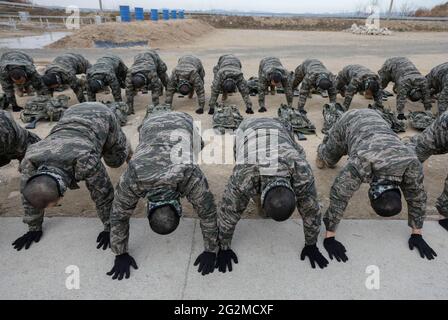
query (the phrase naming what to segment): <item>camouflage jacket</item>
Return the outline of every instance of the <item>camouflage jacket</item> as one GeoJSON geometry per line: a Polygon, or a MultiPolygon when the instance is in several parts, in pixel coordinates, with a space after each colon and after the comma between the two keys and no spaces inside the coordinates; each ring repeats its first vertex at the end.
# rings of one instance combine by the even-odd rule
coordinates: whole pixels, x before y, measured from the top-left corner
{"type": "Polygon", "coordinates": [[[12,160],[17,159],[21,162],[29,145],[33,144],[41,140],[39,137],[18,125],[13,118],[12,115],[5,111],[0,110],[0,167],[7,164],[12,160]]]}
{"type": "Polygon", "coordinates": [[[433,94],[439,94],[438,99],[438,106],[439,114],[444,113],[448,108],[448,63],[444,63],[432,69],[430,73],[426,76],[428,87],[429,92],[433,94]]]}
{"type": "Polygon", "coordinates": [[[395,57],[387,60],[379,71],[378,73],[381,80],[381,85],[384,90],[390,82],[394,82],[394,90],[397,94],[397,110],[398,114],[404,113],[405,104],[409,95],[413,89],[421,90],[423,97],[422,101],[426,110],[430,110],[432,108],[430,96],[430,93],[427,88],[427,80],[418,70],[414,64],[408,59],[404,57],[395,57]]]}
{"type": "Polygon", "coordinates": [[[324,66],[322,62],[316,59],[307,59],[300,65],[296,69],[294,73],[294,78],[292,84],[292,91],[296,88],[301,84],[300,90],[299,101],[298,106],[299,110],[303,110],[305,106],[308,96],[313,89],[317,89],[316,83],[321,75],[326,75],[333,83],[328,92],[330,103],[336,103],[336,91],[334,83],[334,75],[324,66]]]}
{"type": "MultiPolygon", "coordinates": [[[[339,72],[336,83],[336,89],[339,91],[344,93],[345,99],[343,105],[346,110],[348,110],[351,104],[353,98],[356,93],[365,91],[365,87],[366,81],[371,80],[377,81],[380,87],[380,81],[379,76],[369,69],[361,65],[352,64],[354,65],[349,65],[343,68],[343,70],[339,72]]],[[[382,94],[380,89],[373,97],[376,105],[379,107],[382,106],[382,94]]]]}
{"type": "MultiPolygon", "coordinates": [[[[47,66],[45,74],[53,73],[57,73],[61,77],[61,81],[60,85],[69,85],[76,95],[79,102],[85,102],[85,97],[83,91],[83,87],[80,81],[76,75],[85,74],[87,73],[87,71],[91,66],[90,62],[80,54],[72,53],[66,53],[55,58],[53,62],[47,66]]],[[[53,95],[54,90],[50,88],[46,89],[53,95]]]]}
{"type": "Polygon", "coordinates": [[[0,84],[10,104],[15,105],[17,104],[15,96],[14,87],[14,82],[10,79],[9,73],[12,68],[19,67],[24,70],[27,74],[27,82],[22,86],[27,87],[31,85],[40,95],[44,92],[44,87],[42,83],[41,77],[38,73],[35,68],[33,59],[25,53],[20,51],[9,51],[0,56],[0,84]]]}
{"type": "Polygon", "coordinates": [[[412,149],[405,145],[393,131],[377,110],[367,109],[347,111],[333,126],[318,149],[318,156],[330,167],[335,165],[345,155],[349,156],[348,162],[336,178],[330,193],[330,205],[324,216],[324,220],[327,230],[335,231],[351,198],[363,183],[381,182],[386,181],[399,185],[408,204],[409,226],[413,228],[422,228],[425,216],[427,198],[423,183],[423,171],[422,166],[412,149]]]}
{"type": "Polygon", "coordinates": [[[216,252],[218,248],[217,242],[218,232],[216,221],[216,208],[214,198],[209,189],[206,178],[197,164],[193,161],[192,156],[194,151],[193,140],[196,135],[192,117],[186,113],[178,112],[158,112],[148,115],[139,130],[139,144],[126,170],[119,181],[115,195],[111,218],[111,247],[113,252],[118,255],[128,252],[129,226],[129,220],[140,198],[145,198],[152,202],[179,200],[185,196],[199,216],[204,242],[205,251],[216,252]],[[185,150],[182,159],[174,158],[173,148],[178,147],[180,137],[185,144],[190,145],[190,150],[185,150]]]}
{"type": "Polygon", "coordinates": [[[271,85],[270,80],[270,75],[274,72],[279,71],[282,75],[282,85],[285,91],[288,106],[292,106],[293,99],[292,76],[283,66],[278,58],[274,57],[267,57],[261,60],[259,68],[259,104],[260,108],[265,106],[265,95],[268,89],[271,85]]]}
{"type": "Polygon", "coordinates": [[[241,61],[235,56],[231,54],[227,54],[220,57],[217,65],[213,68],[214,74],[214,78],[211,89],[211,96],[209,104],[210,108],[214,108],[216,105],[218,97],[222,90],[222,85],[226,79],[233,79],[235,82],[238,89],[241,94],[244,101],[247,109],[252,109],[252,103],[250,99],[249,90],[248,86],[243,74],[241,61]]]}
{"type": "Polygon", "coordinates": [[[126,76],[128,69],[122,60],[117,56],[111,54],[107,54],[102,57],[98,59],[96,63],[90,67],[87,71],[87,90],[89,101],[96,101],[96,94],[91,91],[89,87],[89,80],[97,80],[101,81],[104,85],[110,87],[115,101],[118,102],[122,101],[121,90],[125,88],[125,84],[126,76]]]}
{"type": "Polygon", "coordinates": [[[220,248],[225,249],[230,247],[235,228],[251,198],[257,203],[261,203],[261,195],[270,185],[281,182],[287,184],[294,192],[296,196],[297,208],[303,219],[305,238],[307,245],[316,244],[321,224],[321,213],[316,190],[314,177],[311,168],[307,162],[304,150],[294,140],[292,129],[279,120],[270,118],[251,118],[243,121],[237,131],[236,156],[237,164],[234,168],[223,195],[218,211],[218,221],[220,248]],[[261,136],[271,135],[269,141],[277,140],[277,145],[269,143],[261,150],[256,147],[261,136]],[[256,157],[259,152],[271,153],[271,161],[262,161],[256,157]]]}
{"type": "Polygon", "coordinates": [[[204,108],[205,104],[205,95],[204,84],[205,72],[202,63],[200,59],[191,55],[187,55],[180,58],[177,65],[173,71],[168,83],[166,95],[166,104],[172,104],[173,98],[174,95],[182,81],[187,81],[192,87],[192,88],[196,93],[198,97],[198,103],[201,108],[204,108]]]}
{"type": "MultiPolygon", "coordinates": [[[[109,230],[109,219],[113,198],[113,187],[102,161],[102,157],[108,166],[116,168],[122,165],[128,156],[130,147],[113,111],[101,103],[89,102],[73,106],[66,111],[63,116],[46,138],[29,147],[19,169],[22,174],[21,187],[23,188],[30,177],[44,167],[62,177],[65,185],[71,189],[79,188],[77,183],[84,180],[92,198],[96,205],[97,212],[106,230],[109,230]]],[[[24,208],[24,222],[28,224],[30,231],[41,230],[44,214],[44,210],[35,209],[22,197],[24,208]]]]}

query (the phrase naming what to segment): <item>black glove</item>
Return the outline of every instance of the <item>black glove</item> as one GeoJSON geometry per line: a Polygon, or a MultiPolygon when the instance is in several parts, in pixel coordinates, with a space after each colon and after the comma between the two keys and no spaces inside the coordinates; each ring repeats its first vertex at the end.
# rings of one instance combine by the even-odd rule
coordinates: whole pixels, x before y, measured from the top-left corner
{"type": "Polygon", "coordinates": [[[226,267],[228,268],[229,272],[232,272],[232,259],[235,264],[238,264],[238,259],[234,251],[230,249],[226,250],[220,250],[218,253],[216,268],[218,268],[220,272],[225,273],[226,271],[226,267]]]}
{"type": "Polygon", "coordinates": [[[246,114],[254,114],[254,110],[253,112],[252,108],[246,108],[246,114]]]}
{"type": "Polygon", "coordinates": [[[214,108],[210,108],[208,112],[209,115],[213,115],[214,113],[214,108]]]}
{"type": "Polygon", "coordinates": [[[403,114],[398,114],[397,119],[400,120],[407,120],[407,117],[403,114]]]}
{"type": "Polygon", "coordinates": [[[97,249],[99,249],[102,247],[103,250],[105,250],[109,247],[110,249],[110,232],[106,231],[100,232],[97,238],[97,242],[98,244],[97,249]]]}
{"type": "Polygon", "coordinates": [[[263,113],[263,112],[267,112],[267,109],[264,107],[260,107],[262,108],[259,108],[258,112],[263,113]]]}
{"type": "Polygon", "coordinates": [[[311,265],[314,270],[315,268],[315,263],[317,263],[320,268],[323,269],[328,266],[328,261],[320,252],[317,246],[315,245],[306,245],[302,251],[301,254],[301,259],[303,262],[307,256],[310,260],[311,265]]]}
{"type": "Polygon", "coordinates": [[[333,256],[335,257],[338,262],[344,261],[344,264],[347,260],[348,262],[348,257],[346,255],[346,250],[343,244],[335,239],[335,237],[329,237],[331,238],[326,238],[324,241],[324,246],[328,253],[331,260],[333,260],[333,256]]]}
{"type": "Polygon", "coordinates": [[[421,257],[424,258],[426,257],[429,260],[433,260],[437,255],[433,249],[427,244],[421,235],[416,234],[412,234],[409,240],[409,246],[410,250],[413,250],[415,246],[416,247],[417,247],[421,257]]]}
{"type": "Polygon", "coordinates": [[[24,235],[19,238],[12,243],[12,244],[17,251],[20,251],[24,246],[26,250],[31,246],[32,242],[39,242],[42,235],[42,231],[29,231],[24,235]]]}
{"type": "Polygon", "coordinates": [[[204,113],[204,109],[202,108],[198,108],[195,112],[198,114],[203,114],[204,113]]]}
{"type": "Polygon", "coordinates": [[[194,266],[195,266],[199,265],[198,272],[203,274],[203,276],[213,272],[215,267],[216,259],[216,254],[212,252],[205,252],[205,251],[199,255],[196,260],[194,264],[194,266]]]}
{"type": "Polygon", "coordinates": [[[130,276],[130,266],[137,270],[139,268],[138,267],[133,257],[128,254],[129,253],[125,253],[115,257],[115,260],[114,265],[110,272],[107,273],[107,275],[112,276],[113,281],[114,280],[118,278],[118,280],[122,280],[124,275],[127,280],[130,276]]]}
{"type": "Polygon", "coordinates": [[[439,220],[439,224],[448,231],[448,218],[446,219],[439,220]]]}

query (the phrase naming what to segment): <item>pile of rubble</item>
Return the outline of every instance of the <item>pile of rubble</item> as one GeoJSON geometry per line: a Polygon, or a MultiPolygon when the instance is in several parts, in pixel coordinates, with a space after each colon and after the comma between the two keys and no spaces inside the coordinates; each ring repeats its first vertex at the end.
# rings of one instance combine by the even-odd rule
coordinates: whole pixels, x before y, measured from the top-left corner
{"type": "Polygon", "coordinates": [[[348,29],[344,31],[352,33],[354,34],[371,35],[383,35],[387,36],[392,34],[392,30],[391,32],[388,28],[380,28],[373,24],[368,24],[361,26],[356,25],[358,24],[354,24],[348,29]]]}

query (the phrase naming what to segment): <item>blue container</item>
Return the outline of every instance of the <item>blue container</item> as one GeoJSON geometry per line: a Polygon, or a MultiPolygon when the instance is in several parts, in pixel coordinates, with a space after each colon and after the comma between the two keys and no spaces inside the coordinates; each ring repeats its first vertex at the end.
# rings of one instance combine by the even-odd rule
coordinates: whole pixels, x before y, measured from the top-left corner
{"type": "Polygon", "coordinates": [[[120,11],[121,21],[124,22],[130,22],[131,20],[130,7],[128,6],[121,6],[119,7],[120,11]]]}
{"type": "Polygon", "coordinates": [[[150,18],[152,21],[158,21],[159,17],[159,13],[157,9],[151,9],[151,13],[150,18]]]}
{"type": "Polygon", "coordinates": [[[177,11],[176,10],[172,10],[171,13],[171,18],[173,19],[177,19],[177,11]]]}
{"type": "Polygon", "coordinates": [[[165,20],[169,20],[169,10],[167,9],[163,9],[163,19],[165,20]]]}
{"type": "Polygon", "coordinates": [[[136,7],[135,10],[135,19],[139,21],[143,21],[144,19],[144,12],[143,8],[136,7]]]}
{"type": "Polygon", "coordinates": [[[184,19],[185,17],[185,11],[184,10],[180,10],[178,13],[178,18],[180,19],[184,19]]]}

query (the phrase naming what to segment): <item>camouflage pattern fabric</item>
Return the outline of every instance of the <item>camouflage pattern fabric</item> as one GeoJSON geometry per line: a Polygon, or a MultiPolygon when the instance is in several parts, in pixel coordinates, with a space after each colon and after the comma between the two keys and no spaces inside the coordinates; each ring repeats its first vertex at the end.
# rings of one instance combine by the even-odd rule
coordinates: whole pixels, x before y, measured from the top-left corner
{"type": "Polygon", "coordinates": [[[428,82],[424,76],[423,77],[416,67],[408,58],[402,57],[395,57],[387,60],[379,71],[378,73],[381,80],[381,85],[384,90],[390,82],[394,82],[394,90],[397,94],[397,104],[396,108],[398,114],[403,114],[406,102],[409,95],[413,89],[420,90],[423,96],[422,100],[425,110],[431,110],[432,106],[431,104],[430,93],[427,87],[428,82]]]}
{"type": "Polygon", "coordinates": [[[126,125],[128,116],[129,109],[128,105],[124,102],[112,102],[108,101],[104,103],[107,106],[113,111],[117,118],[117,119],[122,127],[126,125]]]}
{"type": "Polygon", "coordinates": [[[417,130],[424,130],[432,124],[435,119],[434,115],[429,111],[423,112],[425,111],[419,111],[415,112],[410,112],[409,117],[409,122],[412,128],[416,129],[417,130]]]}
{"type": "Polygon", "coordinates": [[[118,184],[113,205],[111,220],[111,247],[113,252],[118,255],[128,252],[129,228],[129,220],[139,200],[144,199],[151,202],[161,202],[178,201],[184,197],[192,204],[200,219],[200,225],[204,241],[205,251],[218,252],[218,232],[216,220],[216,207],[213,196],[209,189],[206,178],[198,165],[193,162],[195,130],[192,117],[185,113],[172,111],[153,114],[145,119],[139,131],[140,140],[132,159],[118,184]],[[190,144],[190,150],[185,150],[181,161],[172,158],[172,150],[179,144],[179,139],[190,144]]]}
{"type": "Polygon", "coordinates": [[[187,81],[192,87],[192,92],[190,93],[191,97],[194,92],[197,94],[199,107],[203,109],[205,106],[205,92],[204,85],[205,71],[203,67],[202,63],[200,59],[191,55],[187,55],[180,58],[177,65],[173,71],[167,87],[166,98],[165,103],[172,105],[173,97],[178,88],[179,84],[183,81],[187,81]]]}
{"type": "Polygon", "coordinates": [[[398,119],[396,114],[389,109],[387,108],[381,107],[377,107],[377,105],[369,105],[368,108],[371,109],[376,110],[380,113],[383,118],[390,126],[392,130],[396,133],[401,133],[406,132],[407,128],[407,124],[406,121],[400,120],[398,119]]]}
{"type": "Polygon", "coordinates": [[[238,107],[235,105],[225,105],[219,104],[216,108],[213,117],[213,128],[219,132],[219,133],[224,134],[226,130],[236,130],[239,126],[242,121],[243,121],[243,117],[240,113],[238,107]]]}
{"type": "Polygon", "coordinates": [[[20,51],[9,51],[0,56],[0,84],[3,90],[6,95],[8,103],[14,106],[18,105],[17,104],[14,90],[15,86],[14,83],[10,77],[9,72],[14,68],[19,68],[25,71],[27,75],[27,81],[22,87],[26,88],[32,86],[36,90],[38,94],[43,94],[44,88],[41,77],[38,73],[35,68],[33,59],[25,53],[20,51]]]}
{"type": "Polygon", "coordinates": [[[249,92],[250,96],[254,96],[258,95],[259,91],[259,81],[258,77],[252,77],[248,79],[247,83],[249,90],[249,92]]]}
{"type": "Polygon", "coordinates": [[[323,108],[324,126],[323,124],[322,132],[323,134],[327,134],[328,132],[332,127],[344,113],[345,109],[341,104],[337,103],[334,103],[330,104],[325,104],[323,108]]]}
{"type": "Polygon", "coordinates": [[[19,126],[15,121],[10,113],[0,110],[0,167],[1,167],[16,159],[20,161],[22,160],[29,145],[33,144],[41,140],[37,135],[36,135],[19,126]]]}
{"type": "Polygon", "coordinates": [[[1,94],[0,97],[0,110],[5,109],[8,107],[8,99],[6,95],[7,94],[1,94]]]}
{"type": "MultiPolygon", "coordinates": [[[[77,97],[79,103],[86,102],[86,99],[83,92],[84,88],[83,83],[78,79],[77,75],[86,74],[88,69],[92,66],[86,58],[79,54],[73,53],[66,53],[55,58],[53,62],[47,66],[45,74],[56,73],[60,77],[60,81],[59,85],[63,86],[68,85],[74,92],[77,97]]],[[[55,89],[47,88],[48,91],[52,96],[55,89]]]]}
{"type": "Polygon", "coordinates": [[[282,104],[279,108],[277,113],[279,118],[289,123],[292,127],[295,132],[307,135],[316,134],[316,128],[307,117],[306,114],[293,109],[294,108],[287,106],[289,105],[282,104]]]}
{"type": "Polygon", "coordinates": [[[259,86],[258,92],[259,100],[259,107],[261,108],[265,107],[265,96],[269,88],[271,88],[271,84],[270,77],[274,72],[278,72],[282,74],[282,79],[281,83],[285,93],[288,106],[292,106],[293,102],[292,74],[287,71],[283,66],[279,59],[275,57],[266,57],[260,61],[258,80],[259,86]]]}
{"type": "Polygon", "coordinates": [[[426,77],[428,85],[428,90],[434,95],[438,95],[438,110],[439,114],[444,113],[448,108],[448,63],[444,63],[439,65],[432,69],[426,77]]]}
{"type": "Polygon", "coordinates": [[[317,90],[317,84],[319,77],[324,76],[333,82],[331,87],[328,90],[328,94],[330,103],[336,103],[336,94],[337,94],[334,81],[335,79],[334,75],[324,66],[322,62],[316,59],[307,59],[300,65],[296,69],[294,73],[294,77],[292,83],[292,89],[297,88],[300,84],[300,93],[298,105],[298,110],[304,110],[307,98],[312,90],[315,89],[317,90]]]}
{"type": "Polygon", "coordinates": [[[168,104],[163,104],[159,105],[148,105],[146,113],[145,118],[154,114],[158,113],[169,112],[173,111],[172,106],[168,104]]]}
{"type": "MultiPolygon", "coordinates": [[[[21,185],[21,191],[29,178],[41,170],[45,169],[60,177],[66,186],[71,189],[77,189],[79,181],[85,181],[92,199],[95,203],[98,215],[102,222],[106,231],[110,230],[110,214],[114,193],[113,186],[101,159],[110,167],[117,168],[121,166],[127,158],[130,151],[130,146],[113,112],[103,104],[94,102],[88,102],[71,106],[45,139],[28,147],[28,149],[19,169],[22,174],[21,185]]],[[[41,230],[44,216],[44,210],[35,209],[22,197],[24,209],[24,223],[28,224],[30,232],[41,230]]]]}
{"type": "Polygon", "coordinates": [[[316,244],[321,224],[321,213],[313,173],[307,161],[303,148],[295,141],[291,127],[286,127],[281,120],[269,118],[247,118],[241,123],[236,135],[242,135],[235,148],[236,152],[237,163],[228,182],[218,209],[218,221],[220,248],[224,250],[230,248],[236,226],[251,199],[255,202],[261,203],[261,196],[266,188],[277,183],[289,186],[294,192],[296,196],[297,209],[302,217],[306,244],[311,245],[316,244]],[[269,163],[262,161],[257,157],[260,153],[269,154],[275,159],[274,163],[269,163]],[[278,145],[271,144],[272,133],[277,137],[278,145]],[[257,140],[267,136],[266,143],[257,140]],[[257,159],[253,162],[249,159],[257,159]]]}
{"type": "Polygon", "coordinates": [[[60,95],[56,97],[42,96],[37,96],[30,99],[26,104],[23,111],[21,112],[20,117],[23,122],[28,123],[33,121],[37,119],[42,120],[58,121],[62,117],[64,113],[68,108],[68,102],[70,98],[65,95],[60,95]]]}
{"type": "Polygon", "coordinates": [[[348,155],[348,162],[335,179],[330,192],[330,204],[324,216],[324,222],[328,231],[335,231],[343,216],[345,210],[354,193],[359,189],[362,183],[391,183],[399,186],[408,205],[408,223],[411,228],[421,229],[424,223],[427,198],[423,182],[423,168],[415,153],[412,149],[405,145],[391,128],[378,111],[369,109],[347,111],[334,125],[318,149],[318,157],[329,167],[334,167],[344,155],[348,155]]]}

